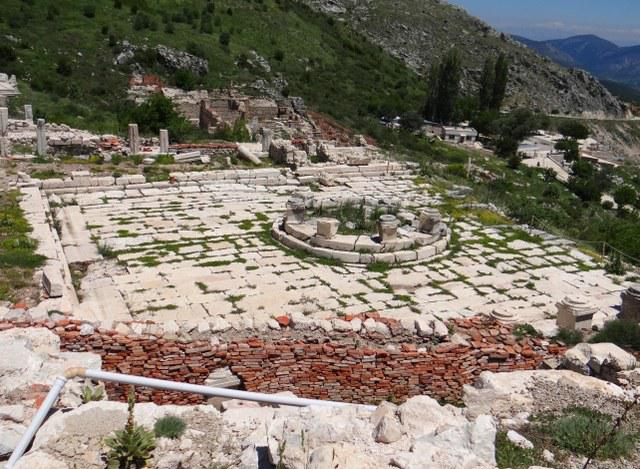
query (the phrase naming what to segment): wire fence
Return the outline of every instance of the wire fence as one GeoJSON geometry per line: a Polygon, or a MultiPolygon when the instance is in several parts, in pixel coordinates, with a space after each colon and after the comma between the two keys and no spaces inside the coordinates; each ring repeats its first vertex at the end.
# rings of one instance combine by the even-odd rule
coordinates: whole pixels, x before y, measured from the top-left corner
{"type": "Polygon", "coordinates": [[[640,274],[640,259],[634,257],[618,249],[605,241],[595,241],[573,238],[556,230],[547,223],[532,216],[529,226],[538,229],[542,230],[555,235],[569,240],[575,243],[590,246],[596,254],[601,255],[603,261],[609,260],[617,255],[627,271],[640,274]]]}

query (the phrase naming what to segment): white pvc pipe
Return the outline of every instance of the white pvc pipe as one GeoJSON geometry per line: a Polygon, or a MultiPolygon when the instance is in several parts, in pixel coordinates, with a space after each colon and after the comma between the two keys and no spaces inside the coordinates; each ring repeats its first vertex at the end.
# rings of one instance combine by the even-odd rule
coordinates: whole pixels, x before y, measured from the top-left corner
{"type": "Polygon", "coordinates": [[[7,469],[12,469],[17,462],[24,453],[30,444],[36,433],[44,421],[52,407],[57,400],[59,395],[68,380],[63,377],[57,377],[54,383],[42,404],[35,415],[25,433],[12,453],[10,458],[5,467],[7,469]]]}
{"type": "MultiPolygon", "coordinates": [[[[221,388],[157,379],[88,369],[82,375],[91,379],[129,384],[173,391],[185,392],[215,397],[220,397],[258,402],[269,404],[303,407],[310,406],[343,407],[357,404],[340,402],[301,398],[221,388]]],[[[363,405],[362,407],[373,411],[377,407],[363,405]]]]}
{"type": "MultiPolygon", "coordinates": [[[[11,455],[4,469],[12,469],[17,462],[23,455],[57,399],[68,379],[76,377],[83,377],[101,381],[108,381],[141,386],[172,391],[184,392],[216,397],[220,397],[258,402],[269,404],[303,407],[310,406],[319,406],[339,408],[357,404],[301,398],[212,387],[172,381],[81,368],[73,368],[66,371],[65,376],[57,378],[43,403],[34,417],[27,430],[11,455]]],[[[362,409],[375,410],[376,406],[361,405],[362,409]]]]}

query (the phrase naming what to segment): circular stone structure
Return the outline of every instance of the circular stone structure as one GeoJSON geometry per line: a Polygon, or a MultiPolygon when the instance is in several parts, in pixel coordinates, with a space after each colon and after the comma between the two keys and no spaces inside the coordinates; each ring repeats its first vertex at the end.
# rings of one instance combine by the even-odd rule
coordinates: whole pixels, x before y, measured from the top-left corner
{"type": "Polygon", "coordinates": [[[449,244],[451,233],[437,209],[431,208],[424,208],[411,212],[400,212],[397,216],[391,213],[384,213],[377,219],[377,233],[339,234],[340,220],[325,216],[307,216],[307,210],[311,208],[321,209],[334,209],[344,205],[358,203],[364,212],[375,210],[382,211],[397,207],[382,205],[367,199],[359,199],[355,201],[351,199],[322,201],[318,203],[313,199],[295,195],[287,203],[287,214],[273,222],[272,233],[274,238],[289,248],[302,250],[318,257],[332,259],[347,263],[368,264],[378,262],[391,264],[426,260],[444,252],[449,244]]]}

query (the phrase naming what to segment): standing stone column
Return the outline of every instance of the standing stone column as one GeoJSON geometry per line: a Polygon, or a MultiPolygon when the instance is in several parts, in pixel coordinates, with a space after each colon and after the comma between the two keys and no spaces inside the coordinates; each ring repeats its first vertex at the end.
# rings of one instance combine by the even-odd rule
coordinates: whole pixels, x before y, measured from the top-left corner
{"type": "Polygon", "coordinates": [[[25,104],[24,107],[24,118],[26,121],[33,122],[33,109],[31,104],[25,104]]]}
{"type": "Polygon", "coordinates": [[[285,223],[303,223],[305,216],[306,204],[304,198],[295,195],[289,199],[286,204],[286,208],[285,223]]]}
{"type": "Polygon", "coordinates": [[[9,155],[9,139],[6,137],[0,137],[0,158],[7,158],[9,155]]]}
{"type": "Polygon", "coordinates": [[[575,330],[579,330],[583,329],[590,330],[592,326],[592,319],[597,310],[593,305],[586,301],[581,297],[572,297],[568,296],[556,305],[557,309],[556,325],[562,329],[575,330]]]}
{"type": "Polygon", "coordinates": [[[621,310],[618,319],[640,323],[640,284],[636,284],[631,286],[621,294],[622,301],[621,310]]]}
{"type": "Polygon", "coordinates": [[[4,107],[0,107],[0,136],[6,137],[8,130],[8,118],[9,120],[8,108],[4,107]]]}
{"type": "Polygon", "coordinates": [[[47,148],[46,136],[45,123],[45,119],[37,119],[37,126],[36,130],[37,142],[37,150],[36,152],[38,156],[46,156],[47,148]]]}
{"type": "Polygon", "coordinates": [[[272,130],[263,128],[262,131],[262,141],[261,139],[262,147],[262,152],[269,152],[269,151],[271,144],[273,135],[273,131],[272,130]]]}
{"type": "Polygon", "coordinates": [[[162,129],[159,131],[160,149],[160,154],[168,154],[169,152],[169,141],[168,130],[166,129],[162,129]]]}
{"type": "Polygon", "coordinates": [[[140,145],[138,128],[138,124],[129,124],[128,128],[128,132],[129,144],[130,154],[138,154],[140,150],[140,145]]]}
{"type": "Polygon", "coordinates": [[[9,151],[9,144],[7,136],[8,132],[8,108],[2,107],[0,110],[0,157],[4,158],[8,157],[9,151]]]}
{"type": "Polygon", "coordinates": [[[399,224],[398,219],[393,215],[390,214],[380,215],[378,222],[378,228],[380,240],[382,242],[392,241],[397,239],[397,231],[399,224]]]}

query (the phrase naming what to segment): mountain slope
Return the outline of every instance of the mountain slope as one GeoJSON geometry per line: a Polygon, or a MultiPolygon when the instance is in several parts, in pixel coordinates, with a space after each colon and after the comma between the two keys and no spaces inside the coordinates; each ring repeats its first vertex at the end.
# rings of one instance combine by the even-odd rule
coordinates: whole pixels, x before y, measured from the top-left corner
{"type": "Polygon", "coordinates": [[[545,56],[564,65],[582,68],[601,78],[622,83],[633,86],[640,87],[640,46],[626,47],[620,47],[613,43],[593,35],[583,35],[562,39],[543,41],[535,41],[520,37],[514,38],[545,56]]]}
{"type": "Polygon", "coordinates": [[[191,0],[187,1],[160,0],[132,1],[97,0],[79,5],[75,0],[3,0],[0,18],[0,43],[12,50],[14,60],[4,59],[0,49],[0,72],[16,73],[23,95],[10,103],[15,107],[29,102],[34,104],[36,114],[50,120],[103,131],[115,131],[122,128],[116,117],[125,99],[128,80],[134,71],[152,73],[166,83],[215,89],[233,84],[246,87],[246,91],[258,93],[257,88],[267,88],[286,95],[303,97],[310,108],[330,115],[348,125],[362,127],[380,115],[395,115],[418,107],[424,100],[425,91],[422,79],[402,63],[348,28],[298,2],[284,1],[191,0]],[[150,49],[159,44],[198,55],[208,59],[208,73],[183,76],[164,65],[150,49]],[[139,48],[126,63],[116,64],[116,57],[128,51],[125,41],[139,48]]]}
{"type": "Polygon", "coordinates": [[[615,116],[622,116],[625,112],[624,107],[593,77],[579,70],[568,70],[542,57],[505,35],[499,33],[481,21],[469,15],[462,9],[438,0],[303,0],[315,9],[325,12],[351,24],[393,55],[402,59],[414,69],[422,72],[453,45],[460,49],[465,64],[472,69],[465,78],[465,87],[475,90],[484,59],[488,56],[504,52],[511,60],[512,79],[508,91],[508,104],[515,106],[525,106],[549,112],[556,111],[573,114],[582,113],[604,113],[615,116]]]}

